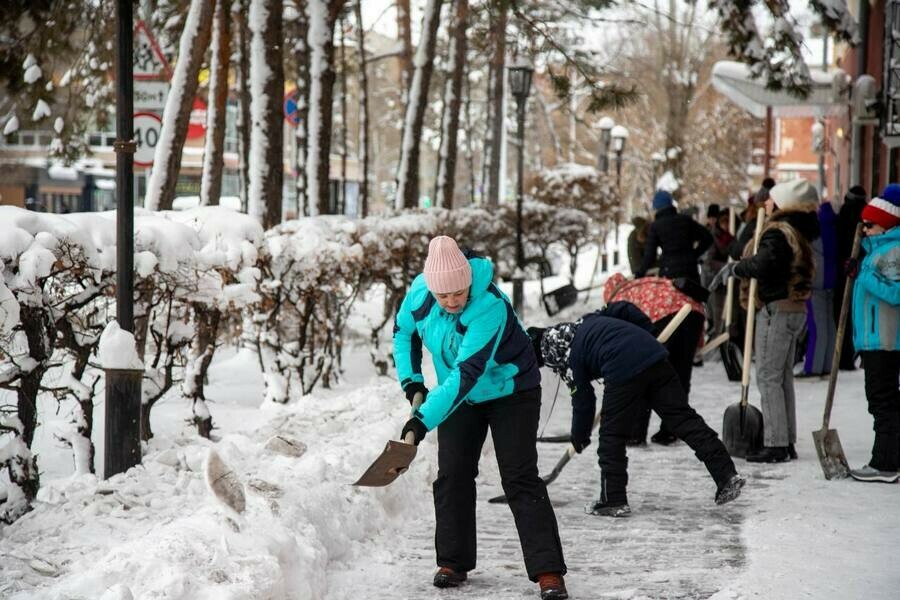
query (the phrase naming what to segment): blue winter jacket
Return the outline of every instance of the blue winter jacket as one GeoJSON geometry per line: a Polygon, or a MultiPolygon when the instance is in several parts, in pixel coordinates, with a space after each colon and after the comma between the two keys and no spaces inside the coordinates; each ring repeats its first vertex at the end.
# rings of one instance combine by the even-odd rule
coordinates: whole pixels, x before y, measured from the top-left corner
{"type": "Polygon", "coordinates": [[[430,391],[424,403],[415,414],[429,431],[439,425],[463,402],[480,403],[507,396],[515,392],[532,389],[540,385],[540,374],[533,348],[508,299],[493,283],[493,265],[488,259],[471,257],[472,283],[468,303],[460,313],[450,314],[443,310],[426,286],[424,275],[419,275],[413,282],[396,316],[394,330],[394,356],[402,388],[413,382],[424,382],[421,367],[423,343],[432,355],[439,385],[430,391]]]}
{"type": "Polygon", "coordinates": [[[853,335],[854,345],[857,351],[885,350],[900,350],[900,274],[900,225],[880,235],[868,236],[862,240],[862,245],[867,254],[860,265],[853,291],[853,335]]]}

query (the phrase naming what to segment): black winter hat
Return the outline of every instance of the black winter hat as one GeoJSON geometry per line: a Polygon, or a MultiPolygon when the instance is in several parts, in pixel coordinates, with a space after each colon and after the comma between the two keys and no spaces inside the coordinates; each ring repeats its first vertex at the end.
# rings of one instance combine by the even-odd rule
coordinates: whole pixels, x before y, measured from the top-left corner
{"type": "Polygon", "coordinates": [[[855,185],[850,187],[845,195],[844,202],[865,203],[867,196],[865,190],[861,185],[855,185]]]}
{"type": "Polygon", "coordinates": [[[541,350],[541,341],[546,328],[534,327],[530,327],[526,330],[531,340],[532,346],[537,359],[538,367],[544,367],[544,361],[541,350]]]}
{"type": "Polygon", "coordinates": [[[707,218],[714,218],[719,216],[720,212],[720,206],[714,203],[709,205],[707,209],[707,218]]]}

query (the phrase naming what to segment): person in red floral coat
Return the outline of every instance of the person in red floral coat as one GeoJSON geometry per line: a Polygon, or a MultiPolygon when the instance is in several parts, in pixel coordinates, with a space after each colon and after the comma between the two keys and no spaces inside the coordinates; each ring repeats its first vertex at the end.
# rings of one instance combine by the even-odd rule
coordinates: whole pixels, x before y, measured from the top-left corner
{"type": "MultiPolygon", "coordinates": [[[[677,289],[672,280],[661,277],[647,277],[631,280],[626,279],[621,273],[615,273],[607,281],[604,287],[604,301],[608,304],[612,302],[625,301],[634,305],[651,319],[656,336],[660,333],[686,302],[693,310],[664,345],[669,353],[669,360],[676,372],[685,393],[689,396],[694,356],[698,345],[702,340],[706,316],[703,304],[677,289]]],[[[628,445],[640,445],[645,444],[651,411],[647,410],[637,422],[628,445]]],[[[652,442],[663,445],[669,445],[678,439],[661,425],[660,430],[650,438],[652,442]]]]}

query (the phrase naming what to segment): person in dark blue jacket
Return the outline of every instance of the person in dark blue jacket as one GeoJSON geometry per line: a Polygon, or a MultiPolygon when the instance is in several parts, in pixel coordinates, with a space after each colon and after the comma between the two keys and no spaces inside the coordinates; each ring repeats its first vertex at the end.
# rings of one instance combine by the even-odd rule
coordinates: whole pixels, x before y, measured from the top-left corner
{"type": "Polygon", "coordinates": [[[492,282],[494,269],[489,259],[465,256],[451,237],[439,236],[431,241],[423,273],[414,280],[396,316],[394,331],[394,355],[400,382],[410,403],[418,392],[426,398],[403,428],[402,438],[411,430],[417,445],[431,429],[438,428],[438,474],[433,486],[436,522],[435,542],[438,568],[432,583],[438,587],[455,587],[467,579],[467,573],[476,566],[475,484],[482,447],[490,427],[504,491],[514,516],[529,578],[540,586],[542,600],[562,600],[568,597],[563,579],[566,570],[555,515],[543,480],[538,475],[536,441],[541,399],[540,372],[530,341],[507,297],[492,282]],[[430,391],[425,387],[421,368],[423,344],[431,354],[439,384],[430,391]]]}
{"type": "Polygon", "coordinates": [[[604,386],[598,441],[598,452],[601,475],[600,498],[585,508],[589,514],[618,517],[630,516],[631,512],[626,493],[628,479],[626,445],[636,421],[648,406],[658,414],[666,428],[689,445],[704,464],[717,484],[715,503],[723,504],[737,498],[745,481],[736,471],[733,461],[717,435],[689,405],[687,396],[674,369],[669,362],[667,350],[651,334],[652,323],[637,307],[627,302],[614,302],[603,310],[590,313],[573,323],[561,323],[545,329],[530,327],[528,331],[542,364],[554,370],[569,386],[572,396],[571,442],[578,453],[589,445],[596,407],[596,397],[591,382],[602,378],[604,386]]]}

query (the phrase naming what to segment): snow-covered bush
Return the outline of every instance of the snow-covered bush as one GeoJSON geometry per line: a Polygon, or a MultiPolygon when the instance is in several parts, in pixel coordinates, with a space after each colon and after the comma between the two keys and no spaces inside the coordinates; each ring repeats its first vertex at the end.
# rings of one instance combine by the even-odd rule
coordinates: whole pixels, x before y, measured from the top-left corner
{"type": "Polygon", "coordinates": [[[569,163],[540,171],[535,178],[530,191],[531,197],[535,200],[554,207],[560,206],[578,209],[587,213],[594,219],[601,222],[609,219],[613,219],[621,208],[619,195],[609,178],[594,167],[569,163]]]}

